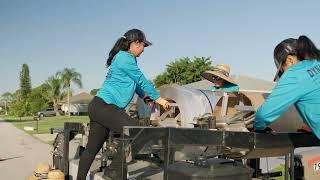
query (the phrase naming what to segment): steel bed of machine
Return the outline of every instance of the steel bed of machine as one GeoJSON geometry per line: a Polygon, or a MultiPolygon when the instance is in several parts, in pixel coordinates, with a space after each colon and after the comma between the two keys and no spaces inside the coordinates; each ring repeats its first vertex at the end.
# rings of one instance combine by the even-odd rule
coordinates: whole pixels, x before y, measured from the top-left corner
{"type": "MultiPolygon", "coordinates": [[[[238,132],[188,128],[156,127],[134,126],[127,126],[123,128],[123,136],[118,138],[119,146],[119,152],[122,152],[120,156],[119,165],[116,169],[116,176],[120,179],[127,179],[128,146],[130,149],[130,155],[133,160],[140,154],[142,149],[157,148],[162,154],[163,179],[169,179],[168,171],[168,167],[175,162],[175,152],[179,150],[182,146],[201,146],[209,147],[213,147],[218,150],[219,157],[227,157],[237,160],[246,160],[247,164],[251,166],[254,170],[253,177],[260,177],[262,175],[258,161],[263,157],[268,157],[285,156],[285,179],[295,179],[295,175],[294,168],[289,168],[294,166],[294,148],[305,147],[320,146],[320,141],[311,133],[279,133],[275,134],[247,132],[238,132]]],[[[62,169],[68,180],[69,168],[69,163],[68,159],[69,149],[69,141],[73,138],[75,134],[84,133],[84,127],[79,123],[65,123],[64,128],[64,150],[60,169],[62,169]]],[[[146,153],[148,150],[144,150],[146,153]]]]}

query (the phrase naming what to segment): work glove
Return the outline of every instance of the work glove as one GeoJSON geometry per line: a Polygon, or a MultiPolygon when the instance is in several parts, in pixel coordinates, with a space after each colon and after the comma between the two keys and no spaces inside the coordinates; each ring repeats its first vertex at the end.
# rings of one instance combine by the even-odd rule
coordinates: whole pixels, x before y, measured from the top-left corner
{"type": "Polygon", "coordinates": [[[160,104],[165,110],[169,110],[170,108],[170,103],[166,100],[160,97],[156,100],[156,103],[160,104]]]}

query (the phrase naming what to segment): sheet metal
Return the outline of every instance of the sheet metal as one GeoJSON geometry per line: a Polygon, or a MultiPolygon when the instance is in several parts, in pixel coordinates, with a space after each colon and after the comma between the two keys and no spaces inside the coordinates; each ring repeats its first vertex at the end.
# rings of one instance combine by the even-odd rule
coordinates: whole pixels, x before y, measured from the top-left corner
{"type": "Polygon", "coordinates": [[[180,111],[181,121],[181,127],[194,127],[194,124],[196,124],[198,118],[201,118],[207,115],[211,115],[218,102],[223,95],[214,95],[211,91],[205,90],[201,90],[192,88],[184,87],[177,85],[172,85],[168,86],[164,86],[160,88],[161,97],[168,99],[174,100],[178,106],[180,111]]]}

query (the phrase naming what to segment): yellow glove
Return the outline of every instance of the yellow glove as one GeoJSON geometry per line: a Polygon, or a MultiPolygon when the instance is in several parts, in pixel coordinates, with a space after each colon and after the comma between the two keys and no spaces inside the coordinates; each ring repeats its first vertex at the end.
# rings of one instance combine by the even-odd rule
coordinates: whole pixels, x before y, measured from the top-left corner
{"type": "Polygon", "coordinates": [[[170,108],[170,103],[166,100],[160,97],[156,100],[156,103],[160,104],[165,110],[169,110],[170,108]]]}

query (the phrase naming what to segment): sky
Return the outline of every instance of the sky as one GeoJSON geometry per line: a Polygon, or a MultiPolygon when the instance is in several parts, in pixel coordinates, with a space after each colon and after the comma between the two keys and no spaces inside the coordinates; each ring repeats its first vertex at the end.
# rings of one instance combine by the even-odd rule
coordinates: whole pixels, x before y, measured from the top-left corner
{"type": "Polygon", "coordinates": [[[95,0],[91,1],[83,0],[0,0],[0,95],[7,91],[13,92],[19,89],[19,73],[24,62],[29,65],[32,87],[37,87],[46,81],[48,77],[65,68],[74,68],[82,75],[83,89],[75,88],[75,92],[90,92],[91,89],[100,87],[106,75],[105,63],[107,55],[117,39],[121,37],[128,29],[137,28],[144,31],[149,41],[153,42],[153,46],[146,48],[144,53],[138,59],[139,67],[148,79],[153,79],[165,70],[167,64],[179,58],[199,56],[211,57],[213,64],[222,63],[230,64],[232,74],[237,74],[250,76],[271,81],[276,70],[273,60],[273,49],[281,41],[289,37],[297,38],[301,35],[307,35],[320,48],[320,32],[319,13],[320,1],[276,0],[263,1],[259,0],[245,0],[239,1],[233,0],[200,0],[196,1],[186,0],[163,0],[159,1],[151,0],[95,0]]]}

